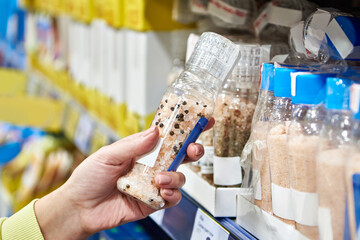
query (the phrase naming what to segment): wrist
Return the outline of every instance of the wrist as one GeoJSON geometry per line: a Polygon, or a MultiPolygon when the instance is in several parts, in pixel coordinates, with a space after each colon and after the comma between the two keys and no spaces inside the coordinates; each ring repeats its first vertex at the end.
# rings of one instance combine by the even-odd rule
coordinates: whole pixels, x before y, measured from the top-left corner
{"type": "Polygon", "coordinates": [[[85,239],[92,234],[87,232],[86,231],[81,224],[79,211],[66,195],[66,191],[61,187],[37,201],[34,206],[35,212],[40,228],[45,240],[50,239],[85,239]]]}

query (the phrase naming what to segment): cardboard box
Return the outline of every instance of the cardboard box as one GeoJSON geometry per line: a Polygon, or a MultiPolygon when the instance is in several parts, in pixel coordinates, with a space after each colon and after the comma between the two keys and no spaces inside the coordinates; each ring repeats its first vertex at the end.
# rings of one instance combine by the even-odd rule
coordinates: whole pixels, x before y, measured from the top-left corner
{"type": "Polygon", "coordinates": [[[217,187],[210,185],[207,181],[187,167],[183,165],[177,170],[184,174],[186,178],[186,182],[183,188],[187,193],[199,203],[208,211],[215,217],[236,217],[237,209],[236,202],[237,195],[243,195],[249,193],[249,189],[237,188],[231,188],[217,187]]]}

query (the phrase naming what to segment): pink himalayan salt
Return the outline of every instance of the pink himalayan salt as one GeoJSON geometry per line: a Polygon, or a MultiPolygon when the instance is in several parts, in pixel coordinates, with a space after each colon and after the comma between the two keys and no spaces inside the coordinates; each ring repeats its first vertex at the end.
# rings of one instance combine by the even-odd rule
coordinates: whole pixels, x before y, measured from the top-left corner
{"type": "MultiPolygon", "coordinates": [[[[274,123],[278,125],[276,125],[270,129],[267,140],[269,155],[270,164],[271,180],[272,183],[285,188],[290,188],[290,174],[289,167],[287,159],[287,134],[290,122],[287,121],[282,123],[274,123]]],[[[295,226],[295,221],[286,219],[276,216],[277,217],[284,222],[290,225],[295,226]]]]}
{"type": "MultiPolygon", "coordinates": [[[[291,184],[291,188],[302,192],[311,193],[316,193],[316,157],[318,146],[319,140],[319,136],[306,136],[302,135],[290,135],[288,143],[288,159],[290,167],[291,178],[290,179],[291,184]]],[[[318,239],[318,226],[309,226],[296,223],[296,227],[301,233],[309,238],[314,240],[318,239]]]]}
{"type": "Polygon", "coordinates": [[[164,138],[163,144],[156,160],[154,167],[150,167],[136,162],[134,168],[127,174],[118,180],[117,185],[119,190],[147,204],[155,209],[161,209],[165,204],[164,200],[160,195],[160,191],[154,182],[154,178],[156,174],[163,171],[167,171],[183,144],[198,121],[201,117],[205,117],[209,119],[213,111],[213,106],[193,96],[189,95],[180,96],[171,93],[165,94],[155,115],[152,126],[157,126],[160,131],[160,138],[164,138]]]}
{"type": "MultiPolygon", "coordinates": [[[[252,153],[253,165],[254,172],[260,172],[260,176],[254,176],[254,181],[260,181],[260,190],[257,189],[254,191],[260,191],[261,195],[261,200],[255,199],[254,204],[258,206],[265,211],[272,214],[271,186],[270,171],[269,161],[269,157],[267,145],[267,138],[268,132],[269,122],[260,121],[255,123],[252,131],[253,145],[252,153]]],[[[254,186],[259,186],[255,182],[254,186]]]]}
{"type": "MultiPolygon", "coordinates": [[[[326,208],[330,210],[331,217],[331,221],[333,236],[333,240],[339,239],[343,239],[344,231],[345,209],[346,194],[345,187],[345,173],[344,165],[346,157],[347,149],[343,148],[344,149],[335,149],[320,151],[317,157],[317,185],[319,201],[319,207],[326,208]]],[[[320,233],[325,230],[321,228],[321,224],[319,224],[319,231],[320,233]]]]}

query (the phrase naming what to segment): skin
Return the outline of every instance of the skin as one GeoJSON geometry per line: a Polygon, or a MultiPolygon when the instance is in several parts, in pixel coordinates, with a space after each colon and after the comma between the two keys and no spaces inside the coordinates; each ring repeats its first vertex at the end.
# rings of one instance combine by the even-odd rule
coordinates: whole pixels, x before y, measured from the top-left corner
{"type": "MultiPolygon", "coordinates": [[[[112,228],[125,223],[145,218],[155,210],[145,204],[119,192],[116,186],[117,179],[127,173],[134,165],[138,157],[150,151],[156,145],[159,135],[159,131],[155,126],[144,132],[133,135],[104,147],[89,157],[81,164],[76,168],[72,175],[65,184],[58,189],[37,201],[35,205],[35,213],[42,232],[45,239],[84,239],[99,231],[112,228]]],[[[181,193],[179,189],[185,184],[185,177],[182,173],[176,172],[161,172],[155,178],[155,182],[160,188],[161,196],[165,199],[166,203],[165,208],[171,207],[179,203],[181,199],[181,193]]],[[[189,145],[184,163],[198,160],[204,155],[204,150],[202,145],[193,143],[189,145]]],[[[211,119],[206,129],[212,128],[215,120],[211,119]]]]}

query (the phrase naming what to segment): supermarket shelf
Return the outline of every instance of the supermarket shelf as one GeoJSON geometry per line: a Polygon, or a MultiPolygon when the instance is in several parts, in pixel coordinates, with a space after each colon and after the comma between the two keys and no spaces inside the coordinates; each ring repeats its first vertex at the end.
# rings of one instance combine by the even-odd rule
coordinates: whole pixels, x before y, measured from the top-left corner
{"type": "MultiPolygon", "coordinates": [[[[256,238],[249,233],[243,228],[236,224],[235,221],[229,218],[215,218],[190,196],[183,190],[183,197],[181,201],[177,206],[164,210],[159,211],[150,216],[153,221],[165,232],[173,239],[208,239],[251,240],[256,238]]],[[[54,98],[63,100],[67,105],[67,109],[63,121],[63,128],[66,134],[72,139],[79,149],[85,154],[89,154],[95,149],[101,145],[105,145],[120,138],[114,131],[103,123],[95,116],[90,113],[67,93],[62,90],[40,73],[32,70],[28,73],[30,77],[27,89],[29,94],[50,96],[54,98]],[[100,142],[97,138],[103,138],[100,142]]]]}

